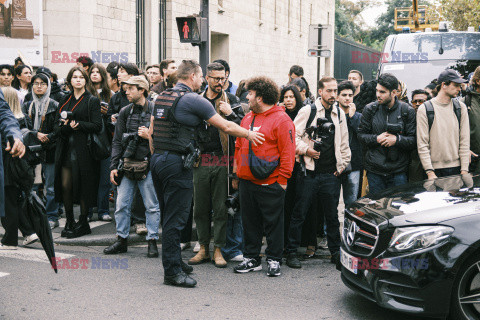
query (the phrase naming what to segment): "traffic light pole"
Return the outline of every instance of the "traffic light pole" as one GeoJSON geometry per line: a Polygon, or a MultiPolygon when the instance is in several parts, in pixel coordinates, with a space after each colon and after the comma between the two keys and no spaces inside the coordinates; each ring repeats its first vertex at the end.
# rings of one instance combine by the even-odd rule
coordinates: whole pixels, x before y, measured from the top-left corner
{"type": "Polygon", "coordinates": [[[210,43],[209,20],[209,0],[201,0],[200,16],[207,19],[207,41],[203,42],[200,43],[199,48],[199,62],[201,66],[204,75],[206,75],[206,68],[209,62],[210,48],[210,43]]]}

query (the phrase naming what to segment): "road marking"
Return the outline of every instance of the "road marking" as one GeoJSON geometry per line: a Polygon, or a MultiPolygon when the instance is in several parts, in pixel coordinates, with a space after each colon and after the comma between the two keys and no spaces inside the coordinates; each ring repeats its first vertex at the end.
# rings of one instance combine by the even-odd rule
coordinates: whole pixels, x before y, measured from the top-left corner
{"type": "Polygon", "coordinates": [[[0,272],[0,277],[4,277],[9,275],[9,273],[6,273],[0,272]]]}
{"type": "MultiPolygon", "coordinates": [[[[40,249],[28,248],[18,247],[18,250],[0,250],[0,257],[17,259],[29,261],[49,263],[51,262],[48,259],[44,250],[40,249]]],[[[55,252],[56,257],[60,257],[63,259],[68,259],[74,257],[75,255],[58,252],[55,252]]]]}

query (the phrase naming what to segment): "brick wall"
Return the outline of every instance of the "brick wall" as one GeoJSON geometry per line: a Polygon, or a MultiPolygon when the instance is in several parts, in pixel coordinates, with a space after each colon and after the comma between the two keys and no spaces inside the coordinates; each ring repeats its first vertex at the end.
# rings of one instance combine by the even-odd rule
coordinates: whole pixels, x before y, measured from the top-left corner
{"type": "MultiPolygon", "coordinates": [[[[224,13],[219,13],[218,0],[210,0],[210,32],[228,35],[228,56],[222,57],[229,61],[232,71],[231,80],[237,84],[241,80],[254,75],[267,75],[271,77],[279,84],[285,84],[288,80],[288,72],[291,65],[296,64],[303,66],[306,78],[314,91],[316,87],[317,65],[317,58],[307,57],[308,45],[308,28],[310,24],[327,23],[333,24],[334,16],[334,0],[261,0],[261,21],[259,9],[260,0],[222,0],[224,13]],[[290,2],[290,15],[288,8],[290,2]]],[[[168,2],[168,9],[167,56],[180,61],[186,58],[198,59],[198,48],[190,45],[180,43],[175,20],[176,16],[183,16],[199,12],[199,1],[183,0],[177,0],[168,2]]],[[[326,74],[325,65],[325,58],[321,58],[321,68],[320,75],[326,74]]]]}
{"type": "Polygon", "coordinates": [[[111,54],[122,54],[122,58],[135,63],[135,0],[43,0],[44,47],[44,63],[61,77],[65,77],[68,71],[74,64],[73,60],[81,53],[87,53],[91,58],[94,51],[93,57],[106,65],[112,58],[111,54]]]}

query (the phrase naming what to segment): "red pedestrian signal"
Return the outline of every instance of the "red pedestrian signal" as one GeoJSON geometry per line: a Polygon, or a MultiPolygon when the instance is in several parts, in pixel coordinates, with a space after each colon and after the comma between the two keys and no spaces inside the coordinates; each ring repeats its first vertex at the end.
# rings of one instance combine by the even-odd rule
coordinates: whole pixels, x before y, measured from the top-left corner
{"type": "Polygon", "coordinates": [[[179,32],[180,42],[185,43],[200,43],[206,41],[208,36],[207,31],[207,20],[208,19],[194,16],[187,17],[176,17],[178,32],[179,32]]]}

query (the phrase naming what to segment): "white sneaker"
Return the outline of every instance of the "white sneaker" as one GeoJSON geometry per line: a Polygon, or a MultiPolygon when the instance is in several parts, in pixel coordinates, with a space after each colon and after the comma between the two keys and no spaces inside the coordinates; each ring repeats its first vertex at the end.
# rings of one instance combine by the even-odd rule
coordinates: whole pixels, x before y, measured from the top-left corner
{"type": "Polygon", "coordinates": [[[25,246],[33,243],[37,241],[38,239],[38,237],[36,233],[34,233],[28,236],[24,239],[23,244],[25,246]]]}
{"type": "Polygon", "coordinates": [[[0,250],[17,250],[17,246],[9,246],[1,244],[0,245],[0,250]]]}
{"type": "Polygon", "coordinates": [[[191,243],[189,242],[185,242],[187,243],[181,243],[180,245],[181,251],[185,251],[184,250],[189,248],[191,247],[191,243]]]}
{"type": "Polygon", "coordinates": [[[242,262],[243,260],[244,259],[242,254],[238,255],[230,259],[229,261],[242,262]]]}
{"type": "Polygon", "coordinates": [[[54,221],[49,221],[50,228],[53,229],[54,229],[54,228],[59,226],[59,224],[58,220],[54,221]]]}
{"type": "Polygon", "coordinates": [[[200,245],[198,241],[197,241],[194,247],[193,251],[194,253],[198,253],[200,250],[200,245]]]}
{"type": "Polygon", "coordinates": [[[318,247],[324,250],[328,250],[327,239],[326,235],[325,237],[320,237],[320,242],[318,243],[318,247]]]}

